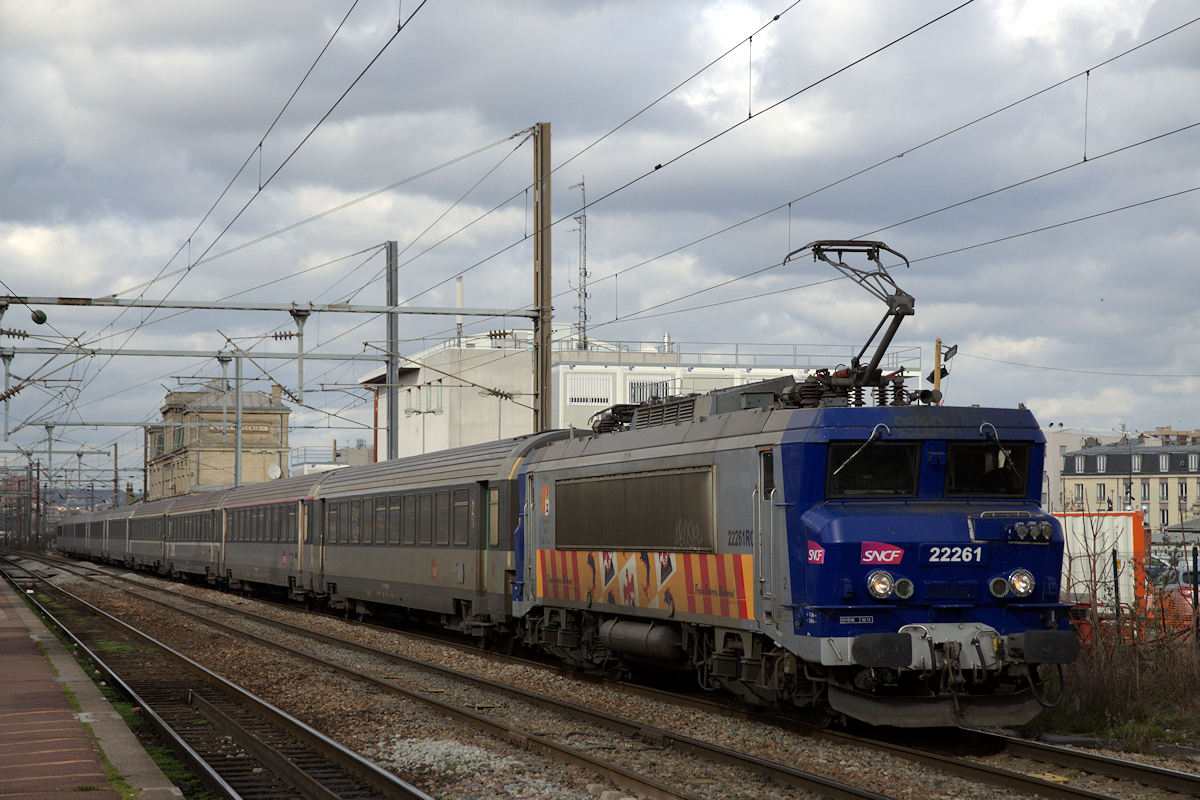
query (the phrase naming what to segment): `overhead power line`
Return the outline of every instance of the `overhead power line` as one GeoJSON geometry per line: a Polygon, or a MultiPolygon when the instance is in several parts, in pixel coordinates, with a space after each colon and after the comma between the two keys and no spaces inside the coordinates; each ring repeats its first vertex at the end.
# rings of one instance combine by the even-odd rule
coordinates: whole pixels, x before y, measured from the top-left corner
{"type": "MultiPolygon", "coordinates": [[[[191,267],[204,258],[208,253],[222,238],[225,234],[249,207],[262,192],[279,174],[304,145],[336,109],[363,77],[379,59],[411,21],[425,4],[428,0],[421,0],[416,7],[406,18],[402,18],[398,23],[395,31],[375,54],[367,64],[338,97],[321,117],[284,158],[274,171],[270,173],[265,180],[260,179],[258,188],[236,213],[233,217],[192,263],[191,267]]],[[[165,294],[164,299],[170,296],[173,292],[187,276],[190,272],[190,267],[177,275],[175,282],[165,294]]],[[[91,380],[111,362],[111,356],[104,364],[97,368],[92,377],[87,380],[81,390],[90,384],[91,380]]],[[[168,265],[182,252],[185,247],[190,247],[191,241],[191,236],[184,246],[183,244],[180,248],[168,263],[168,265]]],[[[148,321],[149,318],[153,316],[154,311],[152,309],[133,330],[135,331],[148,321]]],[[[268,133],[278,120],[278,116],[268,129],[268,133]]],[[[126,345],[133,334],[132,331],[126,339],[125,343],[126,345]]],[[[255,149],[261,152],[261,142],[255,149]]],[[[159,273],[161,274],[166,268],[166,264],[159,273]]],[[[114,322],[120,318],[121,314],[118,314],[114,322]]],[[[145,288],[139,296],[144,296],[145,288]]],[[[305,77],[300,83],[307,79],[307,73],[305,77]]],[[[355,8],[352,4],[351,11],[355,8]]],[[[292,102],[289,98],[288,103],[292,102]]],[[[244,171],[245,163],[242,168],[244,171]]],[[[350,12],[347,12],[347,18],[350,12]]],[[[343,24],[346,18],[343,18],[343,24]]],[[[341,24],[338,28],[340,31],[341,24]]],[[[198,225],[197,230],[201,227],[198,225]]],[[[336,37],[336,29],[334,34],[336,37]]],[[[236,177],[232,180],[236,181],[236,177]]]]}
{"type": "Polygon", "coordinates": [[[1164,378],[1168,379],[1177,378],[1200,378],[1200,373],[1150,373],[1084,369],[1032,364],[970,354],[961,350],[956,354],[960,357],[985,361],[1023,368],[1074,374],[1081,374],[1116,377],[1164,378]]]}
{"type": "MultiPolygon", "coordinates": [[[[1146,200],[997,238],[921,257],[910,258],[910,263],[914,264],[1004,242],[1130,210],[1200,190],[1200,185],[1191,188],[1151,198],[1146,200]]],[[[727,305],[798,290],[842,279],[839,277],[730,299],[707,304],[653,314],[644,314],[644,309],[600,323],[593,327],[602,327],[617,323],[647,319],[727,305]]],[[[782,264],[781,263],[758,269],[742,277],[750,277],[782,264]]],[[[679,299],[655,305],[649,308],[657,308],[679,299]]],[[[701,290],[687,295],[693,296],[707,290],[701,290]]],[[[733,281],[726,281],[719,285],[726,285],[733,281]]]]}
{"type": "MultiPolygon", "coordinates": [[[[933,25],[974,2],[973,0],[966,1],[839,68],[812,82],[800,89],[699,142],[586,204],[591,207],[631,187],[652,174],[680,160],[747,123],[781,106],[813,88],[858,65],[933,25]]],[[[524,236],[424,290],[413,297],[418,297],[482,265],[517,246],[533,234],[527,232],[524,236]]],[[[710,63],[648,106],[645,110],[680,88],[693,78],[728,54],[730,50],[710,63]]],[[[585,210],[582,206],[562,216],[550,223],[552,227],[573,218],[585,210]]],[[[630,120],[626,120],[585,150],[625,125],[630,120]]],[[[574,160],[582,151],[558,166],[553,172],[574,160]]],[[[759,29],[760,30],[777,20],[778,15],[759,29]]],[[[503,202],[509,202],[520,194],[515,194],[503,202]]],[[[793,2],[783,13],[796,6],[793,2]]],[[[753,37],[747,37],[744,42],[753,37]]]]}

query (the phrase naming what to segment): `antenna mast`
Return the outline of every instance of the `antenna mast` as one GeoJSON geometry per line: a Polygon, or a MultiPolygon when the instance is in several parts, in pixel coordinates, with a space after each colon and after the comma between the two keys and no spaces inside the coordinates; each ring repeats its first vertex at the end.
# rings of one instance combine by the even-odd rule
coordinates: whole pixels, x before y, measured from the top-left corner
{"type": "Polygon", "coordinates": [[[581,213],[573,218],[578,223],[579,241],[579,271],[577,293],[577,305],[578,315],[576,348],[580,350],[588,350],[587,329],[587,323],[588,317],[586,303],[589,296],[587,289],[587,279],[590,273],[587,268],[586,251],[586,191],[583,175],[581,181],[569,188],[580,188],[582,197],[581,213]]]}

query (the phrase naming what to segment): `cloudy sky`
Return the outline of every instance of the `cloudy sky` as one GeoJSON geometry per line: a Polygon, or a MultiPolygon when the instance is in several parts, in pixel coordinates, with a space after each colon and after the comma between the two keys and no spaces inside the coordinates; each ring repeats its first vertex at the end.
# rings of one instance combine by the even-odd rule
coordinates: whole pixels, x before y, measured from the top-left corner
{"type": "MultiPolygon", "coordinates": [[[[381,242],[399,241],[401,297],[416,305],[454,305],[454,276],[464,273],[466,306],[517,308],[532,304],[529,127],[552,122],[555,319],[577,320],[578,215],[586,188],[591,337],[626,341],[735,342],[827,352],[863,343],[885,309],[879,301],[809,258],[779,266],[787,252],[815,239],[880,239],[911,260],[892,275],[917,302],[896,343],[920,349],[928,372],[936,336],[959,347],[946,387],[948,403],[1030,406],[1043,422],[1095,428],[1200,427],[1200,290],[1200,23],[1191,0],[815,0],[764,2],[341,2],[0,1],[0,291],[17,295],[383,304],[381,242]]],[[[213,360],[16,355],[11,380],[36,378],[10,400],[10,446],[45,446],[45,421],[55,421],[56,449],[119,446],[127,467],[141,466],[141,432],[68,423],[151,420],[166,391],[220,374],[213,360]]],[[[33,326],[28,308],[16,306],[2,322],[36,337],[2,346],[219,350],[229,337],[243,348],[293,349],[260,337],[294,327],[285,314],[46,307],[47,325],[33,326]]],[[[305,401],[293,443],[320,445],[362,437],[369,404],[348,386],[373,365],[314,361],[305,365],[305,401]]],[[[305,344],[319,353],[372,353],[385,335],[381,320],[328,313],[307,323],[305,344]]],[[[446,318],[407,317],[401,335],[414,340],[448,334],[446,318]]],[[[294,392],[295,365],[275,360],[262,366],[294,392]]],[[[514,319],[468,321],[468,331],[522,324],[514,319]]]]}

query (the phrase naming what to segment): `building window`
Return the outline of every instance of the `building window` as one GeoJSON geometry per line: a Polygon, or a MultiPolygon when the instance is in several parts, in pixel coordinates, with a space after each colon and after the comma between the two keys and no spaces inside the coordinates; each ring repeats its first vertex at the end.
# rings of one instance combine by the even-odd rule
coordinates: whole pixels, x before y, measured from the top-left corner
{"type": "Polygon", "coordinates": [[[1141,480],[1141,502],[1147,502],[1150,500],[1150,482],[1147,480],[1141,480]]]}
{"type": "Polygon", "coordinates": [[[1075,456],[1075,472],[1078,474],[1082,474],[1085,470],[1085,456],[1075,456]]]}
{"type": "Polygon", "coordinates": [[[1131,456],[1132,460],[1132,471],[1136,472],[1140,472],[1142,469],[1142,454],[1135,454],[1131,456]]]}
{"type": "Polygon", "coordinates": [[[1188,495],[1188,491],[1187,484],[1186,480],[1179,480],[1179,498],[1180,502],[1186,502],[1188,495]]]}
{"type": "Polygon", "coordinates": [[[1078,482],[1075,486],[1074,498],[1076,502],[1082,502],[1084,498],[1084,485],[1078,482]]]}
{"type": "Polygon", "coordinates": [[[610,405],[612,401],[612,377],[605,374],[567,374],[566,382],[567,401],[569,405],[610,405]]]}
{"type": "Polygon", "coordinates": [[[1096,459],[1097,465],[1097,472],[1102,473],[1106,472],[1107,460],[1107,455],[1098,455],[1096,459]]]}
{"type": "Polygon", "coordinates": [[[1164,502],[1169,500],[1169,485],[1167,480],[1161,480],[1159,486],[1159,500],[1164,502]]]}
{"type": "Polygon", "coordinates": [[[1165,526],[1169,525],[1169,509],[1163,508],[1160,512],[1160,524],[1165,527],[1165,526]]]}
{"type": "Polygon", "coordinates": [[[1200,470],[1200,453],[1189,453],[1187,459],[1188,469],[1191,473],[1200,470]]]}
{"type": "Polygon", "coordinates": [[[628,386],[628,397],[630,403],[643,403],[655,398],[662,400],[670,396],[670,380],[630,380],[628,386]]]}
{"type": "Polygon", "coordinates": [[[1169,472],[1170,468],[1170,458],[1169,454],[1163,454],[1159,456],[1159,472],[1169,472]]]}
{"type": "Polygon", "coordinates": [[[1124,481],[1124,501],[1127,505],[1131,505],[1133,500],[1133,485],[1131,481],[1124,481]]]}
{"type": "Polygon", "coordinates": [[[1098,503],[1103,503],[1106,498],[1106,485],[1103,483],[1098,483],[1096,486],[1096,499],[1098,503]]]}

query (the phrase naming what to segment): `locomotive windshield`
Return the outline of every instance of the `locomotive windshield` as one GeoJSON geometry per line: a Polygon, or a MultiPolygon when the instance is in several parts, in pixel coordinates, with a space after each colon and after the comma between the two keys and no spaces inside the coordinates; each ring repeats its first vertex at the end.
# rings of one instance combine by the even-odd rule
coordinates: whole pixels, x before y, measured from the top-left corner
{"type": "Polygon", "coordinates": [[[917,493],[918,462],[920,447],[919,443],[884,443],[874,442],[864,448],[862,442],[831,443],[829,449],[826,497],[831,498],[900,497],[915,497],[917,493]]]}
{"type": "Polygon", "coordinates": [[[949,443],[948,453],[946,496],[1001,496],[1022,497],[1026,495],[1029,454],[1029,445],[1021,443],[1008,444],[1003,449],[994,443],[949,443]]]}

